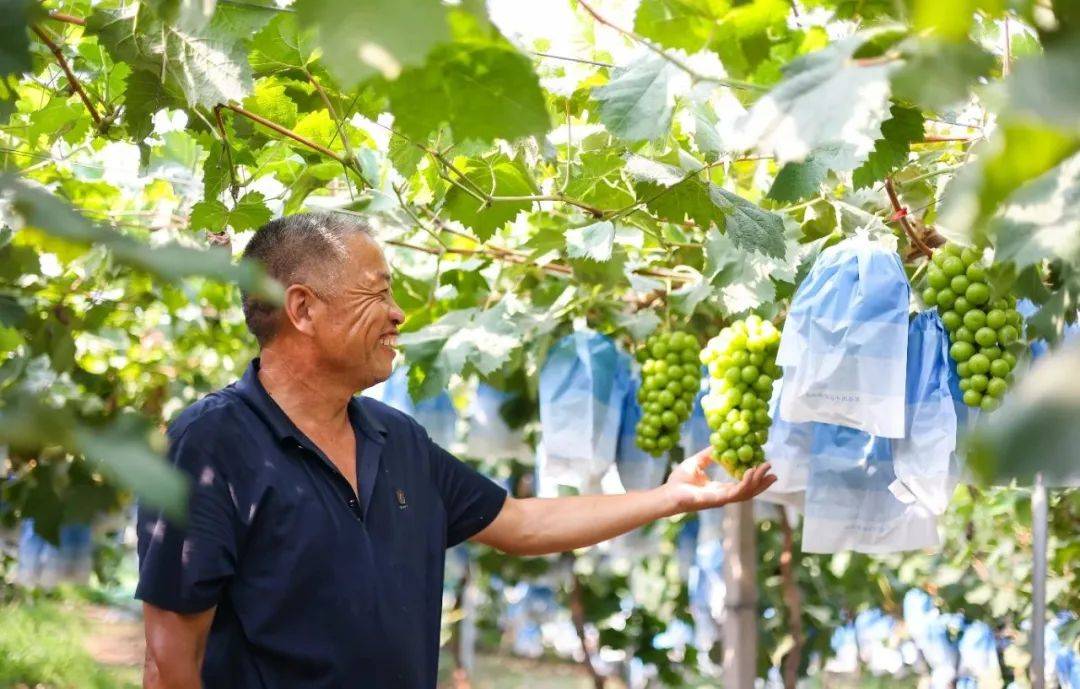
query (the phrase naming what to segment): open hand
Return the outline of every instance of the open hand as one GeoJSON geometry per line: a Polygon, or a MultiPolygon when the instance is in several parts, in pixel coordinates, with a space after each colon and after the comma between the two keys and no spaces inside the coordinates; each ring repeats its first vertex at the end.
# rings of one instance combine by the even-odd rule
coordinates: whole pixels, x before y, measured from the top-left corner
{"type": "Polygon", "coordinates": [[[746,471],[741,480],[736,483],[710,480],[706,472],[707,468],[712,461],[711,450],[707,448],[688,458],[673,470],[662,489],[670,493],[674,502],[675,513],[679,513],[717,507],[730,503],[751,499],[762,493],[778,479],[771,471],[771,465],[767,462],[746,471]]]}

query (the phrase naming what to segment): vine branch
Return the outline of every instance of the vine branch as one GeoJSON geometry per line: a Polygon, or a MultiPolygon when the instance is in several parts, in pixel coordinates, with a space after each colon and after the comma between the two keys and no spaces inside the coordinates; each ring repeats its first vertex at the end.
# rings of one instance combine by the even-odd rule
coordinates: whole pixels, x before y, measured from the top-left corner
{"type": "Polygon", "coordinates": [[[86,19],[57,11],[50,11],[48,14],[48,18],[58,21],[75,25],[82,26],[86,26],[86,19]]]}
{"type": "Polygon", "coordinates": [[[58,45],[37,25],[32,25],[32,30],[49,49],[66,75],[70,86],[82,101],[89,112],[96,127],[100,129],[102,125],[102,120],[100,116],[78,78],[76,77],[58,45]]]}
{"type": "MultiPolygon", "coordinates": [[[[335,123],[337,133],[340,137],[348,158],[354,166],[358,166],[359,162],[345,133],[343,120],[340,118],[329,97],[322,86],[310,71],[305,69],[306,76],[313,86],[326,106],[335,123]]],[[[349,184],[350,194],[352,189],[351,184],[349,184]]],[[[346,180],[348,185],[348,175],[346,175],[346,180]]],[[[358,171],[355,167],[353,171],[358,171]]]]}
{"type": "Polygon", "coordinates": [[[281,135],[291,139],[338,162],[358,175],[368,188],[372,186],[357,167],[349,164],[347,159],[338,153],[291,130],[232,103],[226,103],[219,106],[230,110],[270,129],[281,135]]]}
{"type": "Polygon", "coordinates": [[[641,35],[617,25],[603,17],[584,0],[578,0],[578,4],[597,22],[610,28],[630,39],[642,45],[690,76],[692,81],[713,83],[735,89],[750,90],[765,90],[762,86],[743,81],[714,77],[700,73],[681,60],[672,55],[641,35]]]}
{"type": "Polygon", "coordinates": [[[932,257],[933,251],[918,236],[913,227],[908,216],[908,209],[902,205],[896,191],[891,177],[887,177],[885,181],[885,189],[887,194],[894,209],[894,219],[898,221],[912,243],[928,258],[932,257]]]}
{"type": "Polygon", "coordinates": [[[231,147],[221,113],[221,106],[219,105],[213,109],[217,126],[221,136],[230,176],[230,192],[234,202],[237,202],[239,185],[236,176],[234,162],[232,156],[231,147]]]}

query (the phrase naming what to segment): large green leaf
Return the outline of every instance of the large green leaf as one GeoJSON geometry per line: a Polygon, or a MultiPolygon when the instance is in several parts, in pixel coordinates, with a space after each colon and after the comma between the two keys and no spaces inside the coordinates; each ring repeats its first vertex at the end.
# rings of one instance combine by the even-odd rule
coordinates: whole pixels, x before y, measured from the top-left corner
{"type": "MultiPolygon", "coordinates": [[[[482,241],[486,241],[501,227],[532,205],[530,201],[516,201],[487,203],[456,185],[446,195],[445,209],[448,216],[473,230],[482,241]]],[[[527,173],[520,163],[508,159],[504,156],[498,156],[492,159],[470,160],[462,171],[470,181],[485,193],[494,196],[526,196],[535,193],[534,188],[527,173]]]]}
{"type": "Polygon", "coordinates": [[[883,123],[881,128],[882,138],[877,141],[867,161],[853,172],[853,183],[856,189],[870,187],[907,163],[912,142],[920,141],[924,136],[924,117],[919,110],[894,104],[891,109],[891,117],[883,123]]]}
{"type": "Polygon", "coordinates": [[[12,74],[19,75],[31,69],[28,32],[31,19],[30,14],[38,6],[30,0],[6,0],[0,10],[0,79],[12,74]]]}
{"type": "Polygon", "coordinates": [[[489,44],[453,44],[436,48],[423,66],[406,69],[390,86],[390,107],[397,127],[413,139],[424,140],[444,124],[448,124],[457,140],[475,139],[486,142],[499,138],[508,140],[543,134],[550,128],[550,121],[538,79],[529,60],[506,43],[489,44]]]}
{"type": "Polygon", "coordinates": [[[299,27],[295,13],[281,13],[270,21],[253,37],[250,56],[250,64],[256,74],[270,74],[293,71],[304,72],[317,58],[318,52],[313,31],[299,27]]]}
{"type": "Polygon", "coordinates": [[[236,3],[220,5],[208,23],[195,21],[183,14],[174,22],[167,22],[147,4],[125,6],[119,9],[97,8],[87,21],[87,31],[96,35],[115,60],[128,62],[134,69],[141,69],[159,75],[166,87],[181,93],[188,107],[201,106],[210,108],[219,103],[242,100],[251,89],[251,70],[247,56],[247,43],[253,34],[276,14],[276,9],[236,3]]]}
{"type": "Polygon", "coordinates": [[[1030,486],[1037,472],[1042,472],[1047,486],[1080,486],[1080,464],[1076,460],[1076,449],[1080,444],[1080,396],[1076,383],[1080,370],[1080,346],[1072,345],[1037,362],[1006,397],[1000,410],[981,419],[971,440],[969,459],[972,468],[984,481],[1002,484],[1013,480],[1030,486]]]}
{"type": "Polygon", "coordinates": [[[693,175],[670,165],[635,155],[627,159],[625,171],[635,181],[634,188],[638,198],[653,213],[663,220],[680,224],[688,219],[704,229],[721,221],[720,213],[710,197],[708,185],[697,175],[693,175]]]}
{"type": "Polygon", "coordinates": [[[713,202],[723,212],[725,233],[741,249],[760,253],[782,259],[785,255],[784,228],[782,218],[778,215],[765,210],[745,199],[716,185],[710,185],[709,194],[713,202]]]}
{"type": "Polygon", "coordinates": [[[669,134],[676,96],[685,91],[689,84],[685,74],[671,63],[650,52],[643,55],[626,67],[613,69],[609,83],[593,89],[592,96],[599,104],[600,119],[607,129],[620,138],[632,141],[656,139],[669,134]]]}
{"type": "MultiPolygon", "coordinates": [[[[118,485],[130,489],[146,503],[164,510],[172,518],[182,522],[186,516],[187,480],[163,460],[159,451],[155,451],[148,441],[154,434],[148,423],[126,415],[103,423],[92,423],[78,417],[67,408],[53,408],[30,396],[21,395],[0,405],[0,442],[20,451],[37,453],[46,448],[60,448],[77,455],[83,455],[94,463],[118,485]]],[[[158,438],[157,447],[164,447],[164,439],[158,438]]]]}
{"type": "Polygon", "coordinates": [[[178,107],[184,104],[183,95],[177,91],[173,91],[160,79],[159,74],[142,69],[137,69],[130,72],[125,83],[125,109],[124,118],[130,135],[137,141],[143,141],[153,130],[153,117],[159,110],[178,107]]]}
{"type": "Polygon", "coordinates": [[[940,110],[949,106],[965,102],[968,98],[972,87],[981,79],[989,76],[995,66],[995,57],[979,46],[970,42],[945,42],[924,38],[905,43],[902,47],[903,63],[892,75],[892,90],[894,97],[933,110],[940,110]]]}
{"type": "Polygon", "coordinates": [[[698,51],[707,45],[718,28],[719,20],[728,9],[728,2],[709,0],[643,0],[638,7],[635,17],[634,28],[637,33],[650,39],[663,46],[684,50],[691,53],[698,51]]]}
{"type": "Polygon", "coordinates": [[[1046,259],[1060,259],[1075,264],[1080,264],[1080,155],[1074,155],[1047,173],[1024,186],[1009,198],[1000,217],[994,220],[990,231],[996,235],[996,261],[1015,261],[1018,270],[1046,259]]]}
{"type": "Polygon", "coordinates": [[[611,259],[615,235],[615,225],[610,221],[600,221],[583,227],[567,229],[566,242],[567,255],[573,258],[586,258],[597,261],[607,261],[611,259]]]}
{"type": "Polygon", "coordinates": [[[393,80],[406,68],[422,64],[432,48],[450,38],[447,6],[438,0],[414,0],[407,2],[396,0],[298,0],[295,6],[300,22],[318,30],[318,42],[327,64],[343,83],[355,84],[375,72],[393,80]]]}
{"type": "Polygon", "coordinates": [[[881,133],[881,125],[887,116],[889,104],[889,74],[897,68],[896,63],[874,60],[862,62],[851,58],[864,41],[864,37],[856,36],[838,42],[816,52],[797,59],[785,66],[783,80],[756,102],[742,120],[741,133],[744,145],[767,155],[775,155],[779,162],[801,161],[818,149],[836,150],[834,164],[836,170],[850,170],[867,159],[881,133]]]}
{"type": "Polygon", "coordinates": [[[781,168],[768,192],[768,197],[780,202],[793,202],[821,194],[821,186],[825,181],[829,171],[834,169],[835,158],[840,152],[834,147],[830,149],[820,149],[809,154],[806,159],[800,162],[789,162],[781,168]]]}
{"type": "Polygon", "coordinates": [[[197,250],[174,244],[149,245],[89,221],[61,200],[43,189],[33,187],[9,175],[2,175],[0,179],[0,196],[8,201],[14,214],[20,218],[24,226],[34,228],[61,239],[83,245],[101,245],[107,247],[117,261],[173,281],[194,275],[202,275],[220,280],[237,282],[245,289],[271,300],[280,298],[282,288],[254,264],[245,261],[235,265],[226,249],[197,250]]]}
{"type": "Polygon", "coordinates": [[[1076,69],[1080,59],[1080,38],[1075,38],[1050,45],[1045,55],[1033,56],[1017,62],[1015,70],[1007,81],[1009,97],[1008,108],[1014,117],[1024,117],[1039,120],[1065,131],[1070,131],[1080,134],[1080,72],[1076,69]]]}

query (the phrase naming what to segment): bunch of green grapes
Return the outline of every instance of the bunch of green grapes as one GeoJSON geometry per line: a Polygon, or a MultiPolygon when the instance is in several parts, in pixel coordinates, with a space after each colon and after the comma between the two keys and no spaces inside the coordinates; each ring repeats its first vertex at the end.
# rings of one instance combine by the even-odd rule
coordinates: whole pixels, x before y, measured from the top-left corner
{"type": "Polygon", "coordinates": [[[998,407],[1012,380],[1011,373],[1016,364],[1016,356],[1007,348],[1020,338],[1022,321],[1013,296],[994,296],[986,278],[986,266],[982,260],[982,251],[948,243],[934,252],[927,274],[927,286],[921,295],[928,306],[937,306],[951,341],[950,356],[956,362],[965,404],[991,411],[998,407]]]}
{"type": "Polygon", "coordinates": [[[701,357],[708,368],[710,379],[710,391],[701,402],[709,426],[713,432],[710,437],[714,457],[732,477],[741,478],[746,470],[765,461],[762,446],[766,442],[771,421],[768,410],[774,380],[782,374],[775,361],[781,334],[773,324],[754,315],[729,325],[709,342],[701,357]]]}
{"type": "Polygon", "coordinates": [[[652,335],[637,353],[638,360],[642,365],[642,382],[637,398],[643,409],[643,415],[636,427],[636,440],[638,447],[654,456],[658,456],[678,445],[680,427],[690,416],[695,398],[700,386],[699,360],[700,348],[696,337],[687,332],[667,332],[652,335]]]}

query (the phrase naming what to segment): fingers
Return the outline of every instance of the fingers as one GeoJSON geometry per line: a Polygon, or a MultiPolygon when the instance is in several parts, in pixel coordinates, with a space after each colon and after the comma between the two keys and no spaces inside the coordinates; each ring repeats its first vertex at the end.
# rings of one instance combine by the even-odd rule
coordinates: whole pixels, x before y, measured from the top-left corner
{"type": "Polygon", "coordinates": [[[706,448],[690,458],[693,463],[692,465],[694,469],[701,471],[705,471],[709,465],[713,462],[712,452],[711,448],[706,448]]]}

